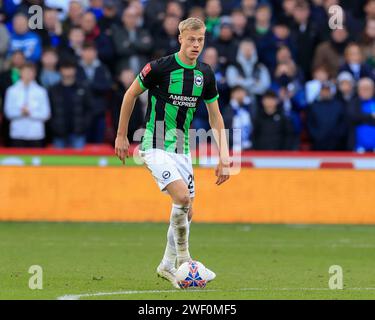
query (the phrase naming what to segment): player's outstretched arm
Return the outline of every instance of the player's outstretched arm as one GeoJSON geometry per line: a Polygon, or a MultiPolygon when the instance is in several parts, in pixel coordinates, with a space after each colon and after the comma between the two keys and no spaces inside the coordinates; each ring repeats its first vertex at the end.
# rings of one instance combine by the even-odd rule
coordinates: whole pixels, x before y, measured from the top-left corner
{"type": "Polygon", "coordinates": [[[128,157],[129,147],[129,143],[127,135],[128,133],[128,126],[130,117],[134,108],[135,102],[138,97],[143,91],[139,83],[136,78],[125,94],[122,102],[117,133],[117,136],[115,142],[115,152],[121,161],[125,164],[125,157],[128,157]]]}
{"type": "Polygon", "coordinates": [[[224,121],[220,112],[218,102],[217,100],[206,104],[208,109],[209,117],[209,122],[211,127],[213,131],[214,137],[219,149],[219,163],[215,171],[217,178],[216,184],[219,185],[223,183],[229,179],[229,174],[230,162],[229,151],[225,133],[224,121]]]}

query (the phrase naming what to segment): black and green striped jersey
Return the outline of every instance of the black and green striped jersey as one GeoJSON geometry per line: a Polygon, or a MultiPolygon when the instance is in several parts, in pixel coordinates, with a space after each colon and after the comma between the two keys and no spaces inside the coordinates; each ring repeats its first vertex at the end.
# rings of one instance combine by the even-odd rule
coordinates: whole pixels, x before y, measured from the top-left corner
{"type": "Polygon", "coordinates": [[[142,89],[148,90],[148,103],[145,121],[145,131],[142,141],[141,149],[146,150],[152,148],[162,149],[170,152],[183,153],[189,153],[189,129],[196,110],[202,100],[208,103],[215,101],[218,97],[215,76],[210,66],[202,62],[198,62],[194,65],[187,65],[183,63],[176,53],[153,61],[147,64],[140,73],[137,78],[142,89]]]}

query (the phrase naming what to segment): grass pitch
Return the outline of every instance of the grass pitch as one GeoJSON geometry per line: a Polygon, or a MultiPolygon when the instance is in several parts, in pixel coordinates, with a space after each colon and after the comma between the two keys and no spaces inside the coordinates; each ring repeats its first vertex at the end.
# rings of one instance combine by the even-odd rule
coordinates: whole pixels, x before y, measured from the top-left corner
{"type": "Polygon", "coordinates": [[[193,224],[191,229],[190,246],[192,257],[202,262],[217,273],[217,278],[203,290],[177,291],[166,281],[156,277],[155,270],[164,252],[167,225],[146,223],[133,224],[115,223],[0,223],[0,299],[56,299],[60,297],[75,299],[283,299],[375,299],[375,226],[320,226],[193,224]],[[340,265],[343,270],[344,290],[329,290],[328,285],[330,275],[328,271],[331,265],[340,265]],[[43,269],[43,290],[31,290],[28,286],[30,276],[28,272],[30,265],[40,265],[43,269]]]}

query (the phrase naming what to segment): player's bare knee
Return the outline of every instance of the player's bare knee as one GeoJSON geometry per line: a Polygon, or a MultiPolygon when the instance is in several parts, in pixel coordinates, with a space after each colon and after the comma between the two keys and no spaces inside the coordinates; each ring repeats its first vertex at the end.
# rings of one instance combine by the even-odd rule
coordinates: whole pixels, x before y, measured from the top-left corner
{"type": "Polygon", "coordinates": [[[190,207],[190,198],[188,193],[182,193],[178,195],[175,200],[177,203],[177,204],[181,205],[185,207],[190,207]]]}

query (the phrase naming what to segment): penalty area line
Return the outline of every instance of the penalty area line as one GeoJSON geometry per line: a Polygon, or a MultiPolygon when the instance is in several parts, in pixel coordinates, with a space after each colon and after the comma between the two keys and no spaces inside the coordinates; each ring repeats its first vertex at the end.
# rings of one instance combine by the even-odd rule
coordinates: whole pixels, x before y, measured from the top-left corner
{"type": "Polygon", "coordinates": [[[225,293],[234,292],[257,291],[314,291],[334,291],[338,292],[347,291],[375,291],[375,286],[374,288],[370,287],[371,288],[345,288],[341,290],[334,290],[327,288],[243,288],[230,290],[210,289],[206,289],[198,290],[200,289],[182,290],[129,290],[125,291],[105,292],[92,293],[78,294],[69,294],[57,297],[57,300],[80,300],[81,298],[90,297],[106,296],[117,295],[126,295],[143,294],[166,293],[176,293],[187,292],[187,291],[191,293],[198,292],[202,293],[207,292],[227,292],[225,293]]]}

